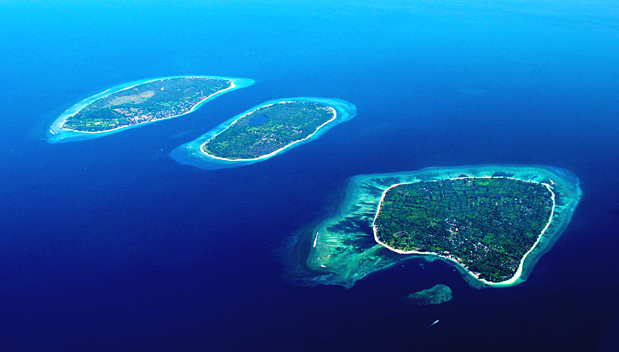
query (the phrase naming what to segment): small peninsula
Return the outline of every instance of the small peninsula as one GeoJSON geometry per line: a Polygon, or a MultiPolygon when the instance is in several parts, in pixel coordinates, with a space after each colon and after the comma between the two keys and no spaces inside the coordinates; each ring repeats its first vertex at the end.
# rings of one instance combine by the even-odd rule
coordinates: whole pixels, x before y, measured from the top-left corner
{"type": "Polygon", "coordinates": [[[90,139],[127,129],[187,114],[195,110],[206,102],[221,94],[253,84],[253,80],[207,76],[177,76],[132,82],[115,87],[86,99],[70,108],[53,122],[47,133],[49,143],[54,143],[90,139]]]}
{"type": "Polygon", "coordinates": [[[568,225],[582,194],[577,177],[566,170],[542,166],[515,166],[488,165],[445,168],[428,168],[413,172],[356,176],[351,179],[344,200],[337,212],[305,232],[305,236],[310,236],[311,249],[306,262],[306,272],[296,274],[305,285],[332,284],[349,287],[368,274],[411,258],[419,258],[430,262],[439,259],[452,264],[471,287],[511,286],[525,281],[540,257],[550,249],[568,225]]]}
{"type": "Polygon", "coordinates": [[[206,169],[215,169],[232,167],[250,164],[268,159],[289,149],[318,138],[333,126],[353,118],[356,114],[356,108],[353,104],[338,99],[316,98],[287,98],[289,99],[272,100],[264,103],[232,118],[195,140],[175,148],[171,153],[171,157],[183,164],[187,164],[206,169]]]}

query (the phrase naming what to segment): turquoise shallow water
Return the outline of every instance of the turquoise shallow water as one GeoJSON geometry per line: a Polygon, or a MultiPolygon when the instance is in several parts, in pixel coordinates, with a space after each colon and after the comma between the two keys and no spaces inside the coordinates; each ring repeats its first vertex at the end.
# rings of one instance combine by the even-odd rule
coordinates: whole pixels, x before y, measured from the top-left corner
{"type": "Polygon", "coordinates": [[[419,170],[384,174],[357,175],[350,180],[345,195],[336,211],[317,225],[313,225],[305,231],[300,232],[299,236],[309,236],[313,242],[310,247],[301,237],[298,241],[300,245],[304,243],[309,253],[306,264],[296,274],[304,284],[312,286],[317,284],[340,285],[349,288],[368,274],[397,265],[406,260],[418,259],[432,262],[438,259],[444,260],[458,270],[464,279],[471,287],[481,289],[487,287],[508,287],[523,283],[528,277],[541,256],[550,250],[568,226],[582,194],[578,177],[566,170],[545,166],[499,165],[471,165],[450,167],[432,167],[419,170]],[[517,271],[511,277],[499,282],[491,282],[479,278],[455,257],[436,253],[411,251],[405,252],[390,247],[381,242],[376,235],[374,221],[385,193],[395,185],[428,181],[444,180],[470,177],[507,177],[525,181],[544,184],[552,194],[553,202],[551,219],[529,251],[523,256],[517,271]]]}
{"type": "Polygon", "coordinates": [[[249,165],[269,159],[287,151],[290,149],[312,141],[319,138],[336,125],[349,120],[355,117],[357,113],[356,107],[352,104],[341,99],[327,98],[303,97],[289,98],[272,100],[265,102],[231,118],[205,134],[194,140],[186,143],[176,148],[171,152],[170,156],[181,164],[190,165],[209,170],[234,167],[238,166],[249,165]],[[214,157],[202,151],[201,146],[209,140],[222,132],[238,119],[252,111],[256,110],[262,107],[278,103],[283,101],[316,102],[335,109],[335,118],[328,123],[322,126],[314,133],[307,138],[299,140],[280,149],[274,152],[255,159],[250,159],[228,160],[221,158],[214,157]]]}
{"type": "Polygon", "coordinates": [[[11,351],[218,351],[277,350],[281,351],[376,350],[487,350],[489,345],[514,350],[616,350],[619,321],[617,258],[619,217],[616,152],[619,148],[618,8],[616,1],[403,1],[213,1],[77,1],[10,0],[0,3],[0,99],[1,113],[0,172],[0,349],[11,351]],[[335,212],[348,180],[355,175],[389,173],[443,166],[483,164],[548,165],[568,170],[579,178],[584,195],[563,235],[539,261],[525,283],[510,288],[474,290],[448,264],[438,261],[427,263],[412,260],[364,278],[349,289],[333,286],[303,287],[286,275],[302,253],[288,254],[297,233],[335,212]],[[356,105],[357,116],[310,142],[257,164],[211,171],[182,165],[168,157],[173,149],[216,128],[240,112],[279,97],[335,97],[356,105]],[[99,138],[71,143],[48,144],[43,138],[51,122],[80,100],[126,82],[180,75],[205,75],[254,78],[254,85],[213,99],[189,115],[99,138]],[[403,306],[399,298],[440,283],[451,287],[453,299],[443,304],[420,307],[403,306]]]}
{"type": "MultiPolygon", "coordinates": [[[[48,143],[58,143],[78,141],[98,138],[133,128],[138,128],[151,123],[164,122],[159,120],[124,127],[109,131],[93,133],[88,133],[65,129],[61,128],[63,124],[70,116],[74,115],[84,108],[97,100],[134,86],[150,82],[173,78],[184,77],[182,76],[176,76],[174,77],[166,77],[150,79],[146,79],[130,82],[115,86],[95,95],[85,98],[68,109],[55,119],[50,126],[46,134],[48,143]]],[[[254,81],[250,79],[220,77],[208,76],[198,76],[216,79],[224,79],[233,82],[234,87],[217,93],[197,104],[187,113],[170,117],[168,118],[173,118],[188,114],[196,110],[209,101],[223,94],[229,93],[234,90],[246,87],[254,83],[254,81]]]]}

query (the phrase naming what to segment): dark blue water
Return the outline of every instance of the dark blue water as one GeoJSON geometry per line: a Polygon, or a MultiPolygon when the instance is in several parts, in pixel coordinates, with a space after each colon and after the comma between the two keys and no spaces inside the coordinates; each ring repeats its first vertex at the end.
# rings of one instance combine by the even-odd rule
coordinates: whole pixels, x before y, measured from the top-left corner
{"type": "Polygon", "coordinates": [[[619,8],[614,1],[526,1],[505,5],[503,1],[448,1],[438,5],[431,1],[326,1],[312,5],[282,1],[131,1],[73,1],[56,4],[41,0],[2,1],[0,5],[0,186],[0,351],[77,351],[386,350],[540,350],[614,350],[619,340],[618,205],[619,143],[619,8]],[[404,171],[433,166],[498,163],[547,165],[569,169],[581,179],[584,196],[565,234],[539,262],[527,282],[514,288],[473,290],[447,264],[437,262],[420,267],[416,261],[366,277],[349,290],[338,287],[298,287],[285,280],[291,259],[283,249],[293,235],[334,209],[348,178],[358,174],[404,171]],[[264,162],[233,169],[206,171],[178,164],[166,155],[175,147],[195,138],[233,116],[267,100],[298,96],[335,97],[357,104],[358,115],[315,141],[264,162]],[[255,85],[221,96],[190,115],[89,141],[52,145],[41,140],[48,123],[76,101],[130,80],[188,74],[255,78],[255,85]],[[455,300],[439,306],[410,308],[399,303],[401,296],[440,283],[451,286],[455,300]]]}

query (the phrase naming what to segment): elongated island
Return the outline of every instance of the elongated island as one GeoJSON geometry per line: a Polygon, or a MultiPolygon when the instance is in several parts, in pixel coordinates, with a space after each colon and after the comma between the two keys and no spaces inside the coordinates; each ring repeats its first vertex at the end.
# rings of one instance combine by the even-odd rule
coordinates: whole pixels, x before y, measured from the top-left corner
{"type": "Polygon", "coordinates": [[[351,179],[345,198],[337,212],[306,232],[304,236],[311,236],[311,248],[307,259],[305,276],[297,275],[306,284],[334,284],[349,287],[369,273],[388,267],[408,258],[422,258],[428,261],[442,259],[454,265],[470,285],[476,288],[491,286],[511,286],[526,280],[540,256],[549,250],[567,226],[582,195],[577,176],[565,170],[542,166],[510,166],[488,165],[423,169],[419,171],[390,174],[360,175],[351,179]]]}
{"type": "Polygon", "coordinates": [[[300,97],[268,101],[238,115],[227,121],[193,141],[184,144],[174,149],[170,156],[182,164],[192,165],[204,169],[219,169],[251,164],[265,160],[299,145],[314,140],[336,125],[352,118],[356,115],[356,107],[351,103],[338,99],[300,97]]]}
{"type": "Polygon", "coordinates": [[[83,100],[69,108],[54,121],[47,132],[48,143],[68,142],[96,138],[113,133],[151,123],[187,114],[195,110],[208,101],[224,93],[251,85],[255,82],[250,79],[229,78],[210,76],[177,76],[136,81],[117,86],[83,100]]]}

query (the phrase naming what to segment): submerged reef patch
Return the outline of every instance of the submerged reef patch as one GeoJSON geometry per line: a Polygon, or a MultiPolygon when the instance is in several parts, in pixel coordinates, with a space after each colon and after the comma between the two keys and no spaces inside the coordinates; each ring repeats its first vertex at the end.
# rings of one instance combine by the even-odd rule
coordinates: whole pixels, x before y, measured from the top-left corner
{"type": "Polygon", "coordinates": [[[409,172],[355,176],[349,183],[345,198],[336,213],[321,222],[311,231],[312,243],[306,264],[313,273],[312,282],[350,287],[358,280],[371,273],[410,258],[441,259],[455,266],[468,284],[476,288],[491,286],[511,286],[525,281],[540,256],[549,250],[567,226],[582,194],[577,177],[566,170],[542,166],[485,165],[473,166],[430,168],[409,172]],[[395,189],[395,208],[381,224],[380,205],[389,189],[395,189]],[[520,237],[511,231],[514,222],[522,221],[519,230],[528,230],[520,237]],[[396,189],[403,184],[415,185],[411,190],[396,189]],[[424,182],[437,187],[424,193],[424,182]],[[382,237],[380,227],[389,233],[382,237]],[[438,198],[449,197],[447,201],[438,198]],[[452,241],[455,245],[447,248],[452,241]]]}
{"type": "Polygon", "coordinates": [[[442,284],[438,284],[433,287],[416,292],[408,295],[401,298],[401,302],[407,305],[413,306],[417,306],[434,305],[445,303],[451,301],[453,298],[451,289],[447,286],[442,284]]]}

